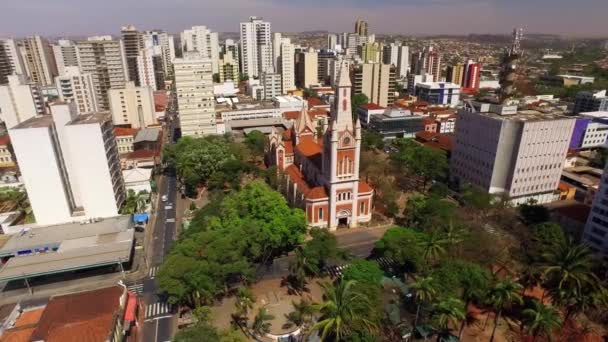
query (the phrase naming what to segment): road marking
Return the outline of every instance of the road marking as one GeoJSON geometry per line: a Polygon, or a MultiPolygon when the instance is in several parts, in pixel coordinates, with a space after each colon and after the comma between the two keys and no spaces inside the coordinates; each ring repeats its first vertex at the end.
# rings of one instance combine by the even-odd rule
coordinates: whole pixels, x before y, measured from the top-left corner
{"type": "Polygon", "coordinates": [[[156,318],[156,317],[160,318],[160,316],[166,316],[171,313],[172,309],[172,305],[170,303],[164,302],[156,302],[152,304],[149,304],[146,308],[146,310],[144,318],[148,319],[151,318],[156,318]]]}
{"type": "Polygon", "coordinates": [[[149,269],[149,274],[148,274],[151,279],[155,279],[154,278],[159,268],[159,266],[156,266],[149,269]]]}
{"type": "Polygon", "coordinates": [[[143,287],[144,287],[143,283],[135,283],[137,284],[132,284],[127,286],[127,289],[131,292],[135,292],[133,293],[139,294],[143,293],[143,287]]]}
{"type": "Polygon", "coordinates": [[[175,218],[170,218],[166,220],[166,223],[175,223],[175,218]]]}

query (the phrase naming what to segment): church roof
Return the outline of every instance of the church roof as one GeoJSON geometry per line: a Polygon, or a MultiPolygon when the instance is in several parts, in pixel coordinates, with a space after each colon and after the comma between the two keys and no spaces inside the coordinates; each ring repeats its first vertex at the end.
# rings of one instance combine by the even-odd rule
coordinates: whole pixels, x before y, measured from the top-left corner
{"type": "Polygon", "coordinates": [[[295,123],[295,127],[297,132],[300,133],[304,132],[307,128],[311,133],[314,133],[313,125],[309,116],[305,105],[303,105],[300,113],[296,122],[295,123]]]}
{"type": "Polygon", "coordinates": [[[303,175],[297,166],[292,164],[286,168],[286,172],[291,180],[298,186],[298,190],[303,194],[305,198],[310,199],[319,199],[328,198],[327,192],[323,186],[310,187],[310,186],[306,181],[303,175]]]}
{"type": "Polygon", "coordinates": [[[360,180],[358,187],[358,192],[361,193],[368,193],[373,191],[373,189],[368,183],[361,181],[360,180]]]}
{"type": "Polygon", "coordinates": [[[296,148],[303,156],[308,158],[313,157],[322,153],[322,149],[320,145],[315,142],[311,139],[302,139],[300,143],[296,146],[296,148]]]}

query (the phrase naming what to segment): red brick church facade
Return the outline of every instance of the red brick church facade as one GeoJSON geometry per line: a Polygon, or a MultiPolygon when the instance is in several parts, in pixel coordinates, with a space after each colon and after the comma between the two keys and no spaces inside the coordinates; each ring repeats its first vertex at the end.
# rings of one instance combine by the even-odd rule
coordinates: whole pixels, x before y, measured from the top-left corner
{"type": "Polygon", "coordinates": [[[331,110],[329,126],[320,137],[305,107],[303,108],[293,127],[280,134],[275,130],[270,134],[267,152],[267,159],[270,165],[274,165],[285,174],[286,189],[285,193],[290,203],[305,209],[309,225],[317,227],[326,227],[333,230],[340,226],[356,227],[359,223],[370,222],[372,215],[373,188],[359,179],[359,172],[361,140],[361,127],[358,119],[354,120],[351,110],[351,85],[347,66],[343,65],[336,83],[334,104],[331,110]]]}

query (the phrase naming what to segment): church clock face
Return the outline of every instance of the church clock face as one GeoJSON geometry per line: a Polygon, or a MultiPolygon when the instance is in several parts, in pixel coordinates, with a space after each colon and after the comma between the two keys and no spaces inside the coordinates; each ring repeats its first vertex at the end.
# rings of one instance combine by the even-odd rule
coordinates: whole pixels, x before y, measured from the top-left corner
{"type": "Polygon", "coordinates": [[[343,145],[347,146],[350,145],[350,139],[349,137],[345,137],[343,140],[343,145]]]}

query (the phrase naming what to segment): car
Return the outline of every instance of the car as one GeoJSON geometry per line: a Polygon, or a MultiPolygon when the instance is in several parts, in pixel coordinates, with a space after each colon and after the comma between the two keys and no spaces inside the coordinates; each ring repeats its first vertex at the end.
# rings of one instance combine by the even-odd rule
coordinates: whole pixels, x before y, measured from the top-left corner
{"type": "Polygon", "coordinates": [[[163,195],[161,198],[161,201],[164,202],[168,201],[168,197],[167,195],[163,195]]]}

